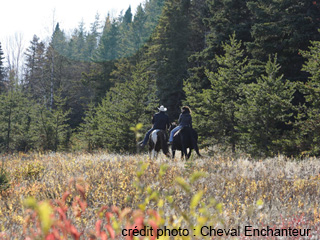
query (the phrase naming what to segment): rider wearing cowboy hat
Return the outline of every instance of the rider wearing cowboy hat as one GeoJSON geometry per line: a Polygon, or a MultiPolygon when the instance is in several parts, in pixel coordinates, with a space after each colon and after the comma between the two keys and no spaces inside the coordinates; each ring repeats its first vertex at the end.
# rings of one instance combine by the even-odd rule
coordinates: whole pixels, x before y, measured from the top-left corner
{"type": "Polygon", "coordinates": [[[147,144],[149,137],[152,131],[156,129],[165,130],[170,126],[169,117],[164,113],[168,110],[162,105],[158,108],[159,112],[153,115],[152,122],[153,126],[152,127],[146,134],[144,138],[145,139],[138,144],[142,147],[143,147],[147,144]]]}

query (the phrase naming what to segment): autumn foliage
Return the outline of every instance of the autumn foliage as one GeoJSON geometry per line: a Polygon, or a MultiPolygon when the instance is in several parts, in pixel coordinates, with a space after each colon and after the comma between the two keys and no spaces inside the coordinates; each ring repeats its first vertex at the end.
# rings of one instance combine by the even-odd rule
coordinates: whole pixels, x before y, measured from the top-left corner
{"type": "MultiPolygon", "coordinates": [[[[201,159],[193,159],[187,162],[162,158],[151,162],[146,155],[114,155],[103,151],[93,154],[78,153],[30,154],[21,154],[6,156],[4,163],[10,182],[9,188],[0,193],[0,214],[1,230],[0,239],[93,239],[146,239],[142,236],[134,235],[135,231],[149,231],[148,239],[204,239],[201,235],[201,226],[209,226],[223,228],[233,228],[246,226],[278,228],[311,228],[313,234],[306,239],[311,239],[318,234],[320,229],[319,194],[320,185],[319,166],[316,159],[307,159],[300,161],[280,157],[258,161],[243,157],[233,159],[221,154],[201,159]],[[188,236],[156,236],[157,229],[186,229],[188,236]],[[151,227],[154,234],[150,234],[151,227]]],[[[237,239],[254,239],[242,235],[237,239]]],[[[290,239],[302,239],[296,237],[290,239]]]]}

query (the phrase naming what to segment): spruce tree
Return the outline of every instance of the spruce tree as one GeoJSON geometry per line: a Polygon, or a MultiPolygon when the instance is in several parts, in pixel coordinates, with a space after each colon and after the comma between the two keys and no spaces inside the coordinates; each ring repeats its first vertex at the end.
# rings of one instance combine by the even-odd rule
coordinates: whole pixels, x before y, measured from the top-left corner
{"type": "Polygon", "coordinates": [[[319,139],[320,123],[319,121],[320,117],[320,66],[318,59],[320,58],[320,41],[311,41],[311,45],[307,51],[301,51],[302,56],[307,60],[303,66],[302,70],[310,74],[308,80],[304,85],[300,85],[300,90],[304,95],[306,103],[302,106],[300,106],[300,110],[297,119],[296,126],[297,132],[296,145],[299,150],[305,154],[316,155],[318,156],[320,153],[320,137],[319,139]]]}
{"type": "Polygon", "coordinates": [[[115,60],[120,56],[119,47],[119,22],[115,20],[112,20],[109,15],[106,20],[104,28],[99,43],[98,47],[94,55],[93,60],[95,62],[105,62],[115,60]]]}
{"type": "Polygon", "coordinates": [[[269,156],[275,154],[284,149],[282,145],[285,140],[285,126],[289,123],[292,116],[292,102],[295,91],[296,91],[295,84],[283,78],[283,75],[279,74],[280,66],[277,62],[277,58],[272,59],[269,55],[269,59],[265,66],[265,73],[258,78],[257,81],[248,85],[244,88],[245,98],[244,103],[240,105],[240,109],[238,115],[240,123],[238,129],[241,134],[244,149],[248,153],[259,156],[269,156]]]}
{"type": "Polygon", "coordinates": [[[92,102],[87,105],[87,108],[82,122],[77,129],[77,130],[73,139],[73,142],[74,148],[86,149],[89,151],[103,147],[102,143],[102,139],[99,138],[98,129],[98,123],[96,115],[96,106],[92,102]]]}
{"type": "Polygon", "coordinates": [[[237,129],[239,125],[239,120],[238,116],[239,108],[243,101],[244,94],[243,90],[246,84],[252,81],[251,79],[252,75],[251,66],[241,47],[241,41],[236,40],[234,33],[230,38],[230,42],[222,44],[223,48],[225,52],[224,55],[216,56],[216,60],[219,66],[217,72],[213,72],[207,71],[206,74],[210,82],[210,88],[205,89],[201,92],[198,92],[193,89],[191,84],[187,84],[185,88],[187,96],[186,102],[192,107],[195,120],[195,127],[200,131],[198,132],[209,141],[231,147],[232,152],[235,152],[237,143],[239,145],[239,133],[237,129]]]}
{"type": "Polygon", "coordinates": [[[98,42],[100,35],[100,26],[99,19],[100,17],[98,13],[95,17],[95,21],[91,24],[90,31],[87,35],[86,37],[86,41],[85,52],[86,61],[90,62],[92,58],[95,50],[97,48],[98,42]]]}
{"type": "Polygon", "coordinates": [[[35,117],[35,109],[33,101],[30,100],[19,90],[15,91],[9,91],[0,95],[0,152],[27,151],[34,147],[35,135],[33,131],[33,125],[35,117]]]}
{"type": "Polygon", "coordinates": [[[252,22],[252,15],[247,6],[247,0],[206,0],[204,4],[200,2],[194,9],[201,12],[198,15],[202,17],[202,21],[197,20],[197,18],[193,18],[192,24],[197,24],[192,29],[194,34],[201,30],[204,39],[202,41],[203,45],[198,49],[189,57],[190,65],[190,75],[187,81],[200,92],[202,88],[210,88],[210,82],[205,74],[205,70],[216,71],[219,64],[216,61],[215,55],[220,55],[224,53],[222,42],[228,41],[230,35],[234,33],[236,34],[237,38],[243,42],[242,48],[245,48],[245,44],[251,41],[251,33],[250,33],[252,22]],[[198,27],[194,29],[197,25],[198,27]]]}
{"type": "Polygon", "coordinates": [[[49,90],[48,92],[49,98],[44,99],[47,101],[46,103],[49,108],[53,108],[54,102],[54,96],[58,93],[59,89],[66,90],[70,87],[67,75],[69,68],[68,69],[70,62],[67,58],[68,51],[67,50],[67,42],[66,37],[64,33],[60,28],[59,23],[57,23],[55,30],[51,38],[51,42],[50,42],[46,52],[46,56],[47,61],[46,68],[47,71],[46,80],[49,84],[49,90]]]}
{"type": "Polygon", "coordinates": [[[0,94],[5,91],[6,87],[5,80],[5,73],[4,60],[3,62],[4,58],[4,54],[2,49],[1,42],[0,43],[0,94]]]}
{"type": "Polygon", "coordinates": [[[106,96],[97,108],[96,113],[98,126],[97,135],[98,142],[103,146],[111,150],[124,151],[135,151],[136,149],[135,134],[130,129],[130,127],[135,127],[138,123],[142,123],[147,128],[149,127],[151,117],[157,105],[157,101],[155,94],[154,84],[145,73],[145,69],[142,65],[138,65],[133,74],[133,80],[117,84],[107,92],[106,96]]]}
{"type": "Polygon", "coordinates": [[[252,15],[252,23],[251,33],[253,41],[247,44],[248,50],[257,61],[267,62],[269,55],[278,55],[278,61],[281,66],[280,72],[284,74],[284,77],[292,81],[300,81],[305,82],[307,79],[307,75],[300,71],[304,60],[298,53],[299,49],[306,50],[310,40],[320,40],[318,32],[320,20],[319,18],[320,10],[320,4],[316,1],[292,0],[272,1],[257,0],[253,1],[248,1],[248,7],[252,15]]]}
{"type": "Polygon", "coordinates": [[[180,110],[181,102],[184,97],[183,86],[183,81],[187,75],[187,62],[189,51],[188,40],[189,42],[189,12],[190,0],[168,0],[165,4],[159,23],[154,33],[148,49],[147,56],[149,61],[150,67],[154,69],[154,75],[156,79],[157,93],[161,103],[167,107],[169,116],[173,119],[178,117],[180,110]]]}
{"type": "Polygon", "coordinates": [[[44,97],[48,97],[47,92],[48,94],[49,86],[45,78],[46,67],[45,67],[47,60],[45,57],[45,52],[46,50],[44,42],[39,42],[39,38],[35,35],[34,35],[29,48],[28,47],[25,54],[26,58],[25,65],[24,88],[27,93],[34,99],[40,100],[44,97]]]}
{"type": "Polygon", "coordinates": [[[39,105],[38,112],[38,117],[36,123],[35,130],[38,134],[38,138],[37,141],[38,145],[37,147],[42,150],[52,150],[54,151],[67,149],[70,135],[70,131],[68,123],[70,111],[65,109],[66,103],[66,98],[62,98],[59,91],[58,94],[54,96],[54,105],[52,109],[48,109],[43,105],[39,105]]]}

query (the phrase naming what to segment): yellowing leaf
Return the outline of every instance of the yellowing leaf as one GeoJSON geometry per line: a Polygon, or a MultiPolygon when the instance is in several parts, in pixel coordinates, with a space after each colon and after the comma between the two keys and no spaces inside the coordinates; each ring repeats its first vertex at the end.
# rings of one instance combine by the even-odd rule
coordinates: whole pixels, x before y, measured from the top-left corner
{"type": "Polygon", "coordinates": [[[202,177],[205,177],[206,175],[206,173],[202,172],[198,172],[200,171],[193,173],[191,177],[190,178],[190,182],[191,184],[195,182],[197,180],[202,177]]]}
{"type": "Polygon", "coordinates": [[[164,203],[164,200],[162,199],[161,198],[158,202],[158,207],[161,207],[159,208],[163,207],[164,203]]]}
{"type": "Polygon", "coordinates": [[[165,174],[167,169],[168,169],[168,165],[161,165],[160,167],[159,176],[161,177],[165,174]]]}
{"type": "Polygon", "coordinates": [[[220,203],[219,202],[216,206],[216,208],[220,214],[222,211],[223,205],[220,203]]]}
{"type": "Polygon", "coordinates": [[[52,220],[51,216],[53,212],[53,210],[51,206],[48,202],[44,202],[40,204],[38,209],[39,219],[40,217],[42,231],[46,234],[50,229],[52,224],[52,220]]]}
{"type": "Polygon", "coordinates": [[[30,208],[35,209],[37,205],[36,199],[33,197],[29,197],[24,201],[24,205],[28,208],[30,208]]]}
{"type": "Polygon", "coordinates": [[[176,180],[176,181],[186,192],[190,192],[190,188],[191,189],[189,185],[190,184],[187,184],[185,180],[181,177],[177,177],[176,180]]]}
{"type": "Polygon", "coordinates": [[[142,129],[143,125],[142,123],[138,123],[135,128],[137,129],[135,130],[139,130],[142,129]]]}
{"type": "Polygon", "coordinates": [[[256,202],[257,206],[262,206],[263,205],[263,201],[264,200],[260,199],[256,202]]]}
{"type": "Polygon", "coordinates": [[[203,191],[199,191],[199,192],[195,194],[192,198],[190,205],[190,208],[193,209],[197,206],[201,199],[203,195],[203,191]]]}

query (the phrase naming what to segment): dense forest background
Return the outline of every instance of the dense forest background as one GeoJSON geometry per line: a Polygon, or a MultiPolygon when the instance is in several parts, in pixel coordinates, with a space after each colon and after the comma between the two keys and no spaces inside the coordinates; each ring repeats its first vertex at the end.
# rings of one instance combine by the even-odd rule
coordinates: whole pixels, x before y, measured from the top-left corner
{"type": "Polygon", "coordinates": [[[255,156],[270,156],[280,153],[288,155],[320,155],[320,34],[320,1],[278,0],[148,0],[136,9],[134,16],[130,7],[116,18],[107,17],[102,24],[99,17],[87,31],[82,23],[68,36],[58,22],[49,42],[42,41],[35,35],[25,53],[25,63],[22,70],[13,64],[8,66],[0,43],[0,152],[26,151],[91,150],[105,148],[111,151],[132,152],[136,151],[136,135],[130,128],[143,123],[142,133],[150,127],[151,118],[160,104],[166,105],[171,121],[177,120],[182,104],[188,104],[193,111],[194,127],[198,132],[201,146],[216,146],[236,152],[245,152],[255,156]]]}

